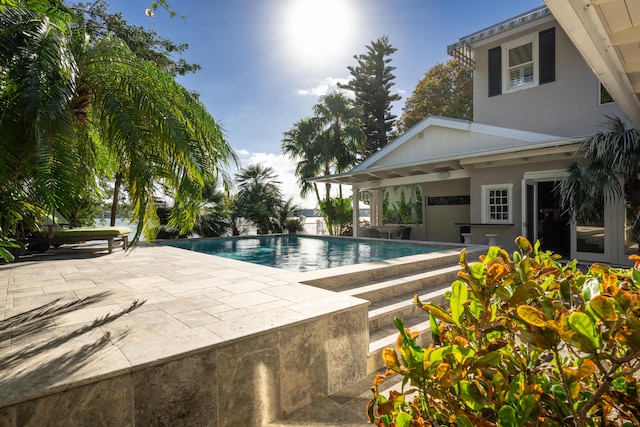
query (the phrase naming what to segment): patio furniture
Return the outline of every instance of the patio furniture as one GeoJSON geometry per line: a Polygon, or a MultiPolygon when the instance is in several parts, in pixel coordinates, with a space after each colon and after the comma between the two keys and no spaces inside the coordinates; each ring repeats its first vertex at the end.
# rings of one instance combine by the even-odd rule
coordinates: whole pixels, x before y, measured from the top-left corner
{"type": "Polygon", "coordinates": [[[486,236],[488,239],[488,245],[490,246],[494,246],[497,244],[496,241],[498,234],[485,234],[485,238],[486,236]]]}
{"type": "Polygon", "coordinates": [[[81,243],[92,240],[106,240],[108,243],[108,252],[112,254],[114,245],[115,239],[120,239],[123,244],[123,250],[128,249],[128,237],[131,232],[130,227],[83,227],[65,228],[64,225],[68,225],[70,222],[57,211],[54,216],[48,216],[45,220],[44,228],[46,228],[46,232],[36,232],[33,236],[28,238],[26,242],[32,247],[44,252],[48,249],[50,245],[57,245],[73,243],[81,243]]]}
{"type": "Polygon", "coordinates": [[[402,240],[409,240],[411,232],[411,227],[402,227],[399,233],[399,238],[402,240]]]}
{"type": "Polygon", "coordinates": [[[381,238],[381,233],[375,228],[371,227],[367,227],[367,237],[372,238],[381,238]]]}

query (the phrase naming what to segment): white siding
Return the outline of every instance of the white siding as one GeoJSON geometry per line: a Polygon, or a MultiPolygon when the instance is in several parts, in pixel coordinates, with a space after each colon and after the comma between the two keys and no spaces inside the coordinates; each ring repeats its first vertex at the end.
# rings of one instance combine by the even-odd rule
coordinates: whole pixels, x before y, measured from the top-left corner
{"type": "Polygon", "coordinates": [[[387,167],[418,163],[441,159],[459,158],[467,155],[498,150],[507,150],[519,147],[525,147],[529,144],[520,140],[488,134],[431,125],[422,132],[423,137],[415,136],[403,143],[401,148],[393,150],[368,167],[387,167]]]}

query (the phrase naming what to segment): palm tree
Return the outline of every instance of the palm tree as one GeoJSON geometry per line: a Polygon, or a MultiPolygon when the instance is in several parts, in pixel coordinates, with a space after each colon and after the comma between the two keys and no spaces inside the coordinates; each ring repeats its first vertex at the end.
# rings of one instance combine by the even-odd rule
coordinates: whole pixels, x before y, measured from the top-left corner
{"type": "Polygon", "coordinates": [[[604,203],[623,196],[634,216],[632,228],[636,241],[640,242],[640,132],[636,129],[629,129],[621,119],[616,117],[607,117],[606,130],[584,139],[579,142],[576,154],[587,161],[582,164],[576,163],[570,166],[567,176],[557,184],[556,189],[560,196],[562,205],[578,221],[590,223],[602,219],[604,203]]]}
{"type": "Polygon", "coordinates": [[[238,190],[235,203],[236,216],[245,218],[255,223],[258,228],[260,234],[266,234],[278,230],[278,219],[280,210],[283,203],[282,196],[276,176],[273,168],[256,164],[243,169],[236,175],[236,186],[238,190]]]}
{"type": "MultiPolygon", "coordinates": [[[[313,178],[323,173],[322,160],[319,151],[319,142],[322,129],[319,122],[316,118],[304,118],[295,123],[292,129],[284,133],[284,137],[282,141],[281,148],[284,153],[297,162],[295,173],[301,189],[299,194],[305,198],[312,190],[319,202],[321,198],[317,183],[309,181],[313,178]]],[[[330,187],[328,187],[326,192],[330,191],[330,187]]]]}
{"type": "Polygon", "coordinates": [[[100,175],[111,175],[115,180],[114,204],[117,203],[119,186],[123,185],[128,192],[138,227],[134,242],[144,233],[151,239],[157,221],[153,196],[162,191],[174,200],[170,225],[183,232],[192,228],[197,218],[204,186],[220,175],[227,183],[226,167],[236,159],[219,126],[196,96],[177,84],[172,77],[162,72],[151,62],[140,59],[121,41],[111,35],[93,41],[83,29],[74,25],[73,15],[57,3],[46,15],[21,7],[6,7],[0,17],[0,117],[0,197],[13,198],[17,187],[24,193],[35,194],[34,204],[50,212],[56,208],[64,208],[77,194],[96,186],[100,175]]]}
{"type": "Polygon", "coordinates": [[[322,96],[319,103],[314,106],[314,117],[303,119],[297,122],[292,129],[284,133],[281,147],[284,153],[297,162],[296,174],[301,185],[301,196],[305,197],[313,187],[319,203],[330,198],[331,184],[326,183],[324,197],[322,197],[315,183],[310,183],[309,179],[322,175],[327,175],[343,172],[354,166],[358,160],[357,154],[365,140],[365,136],[360,127],[358,119],[359,115],[358,111],[351,100],[345,96],[343,92],[339,91],[322,96]]]}
{"type": "Polygon", "coordinates": [[[358,153],[362,148],[366,138],[360,126],[359,119],[360,113],[351,100],[345,96],[343,92],[337,91],[321,97],[319,103],[314,106],[314,118],[299,120],[290,131],[284,133],[281,147],[284,153],[288,154],[293,160],[298,162],[296,174],[301,185],[301,195],[305,197],[313,186],[321,210],[327,224],[337,223],[337,227],[329,227],[330,232],[341,229],[343,222],[343,215],[337,215],[338,211],[327,207],[335,205],[343,205],[342,187],[339,185],[339,197],[333,202],[331,196],[331,183],[325,183],[325,194],[322,198],[316,183],[309,184],[311,179],[320,175],[329,175],[346,171],[355,165],[358,160],[358,153]]]}
{"type": "Polygon", "coordinates": [[[304,230],[301,218],[295,217],[298,213],[300,207],[294,202],[292,198],[290,198],[282,203],[278,212],[278,223],[276,232],[282,233],[286,230],[293,232],[299,232],[304,230]]]}
{"type": "MultiPolygon", "coordinates": [[[[357,163],[359,149],[364,145],[365,135],[360,126],[358,110],[353,106],[353,102],[340,91],[336,91],[320,97],[320,102],[314,106],[314,114],[323,129],[320,139],[320,147],[325,168],[325,174],[340,173],[349,169],[357,163]]],[[[342,198],[342,189],[339,185],[340,198],[342,198]]]]}
{"type": "Polygon", "coordinates": [[[231,227],[229,216],[229,207],[227,194],[216,187],[216,185],[209,185],[204,188],[203,197],[204,203],[202,204],[201,213],[195,224],[193,231],[202,237],[219,237],[227,234],[231,227]]]}

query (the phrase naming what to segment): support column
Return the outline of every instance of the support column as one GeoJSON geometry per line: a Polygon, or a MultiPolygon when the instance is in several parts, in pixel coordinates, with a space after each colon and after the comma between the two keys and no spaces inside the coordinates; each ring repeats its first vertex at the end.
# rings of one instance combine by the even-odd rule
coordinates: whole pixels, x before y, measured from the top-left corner
{"type": "Polygon", "coordinates": [[[383,214],[382,210],[383,204],[383,199],[382,195],[383,193],[381,189],[371,189],[371,225],[375,226],[379,226],[383,225],[383,214]]]}
{"type": "Polygon", "coordinates": [[[353,227],[352,226],[353,232],[353,237],[359,237],[359,217],[360,219],[359,213],[360,191],[358,188],[352,186],[352,202],[353,206],[352,207],[353,211],[352,215],[353,227]]]}

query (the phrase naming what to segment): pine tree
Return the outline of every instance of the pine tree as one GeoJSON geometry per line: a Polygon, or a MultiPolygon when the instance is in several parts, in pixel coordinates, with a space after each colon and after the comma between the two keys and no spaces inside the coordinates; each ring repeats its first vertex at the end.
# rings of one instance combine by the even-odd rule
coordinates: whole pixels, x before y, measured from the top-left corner
{"type": "Polygon", "coordinates": [[[367,54],[353,55],[359,65],[347,67],[353,78],[346,84],[339,85],[340,87],[354,92],[356,104],[362,109],[362,125],[367,138],[365,146],[361,153],[364,158],[383,148],[387,144],[397,116],[391,113],[391,103],[402,98],[396,93],[392,95],[391,90],[395,77],[392,73],[395,67],[388,64],[393,60],[389,57],[398,49],[392,47],[386,35],[367,45],[367,54]]]}

